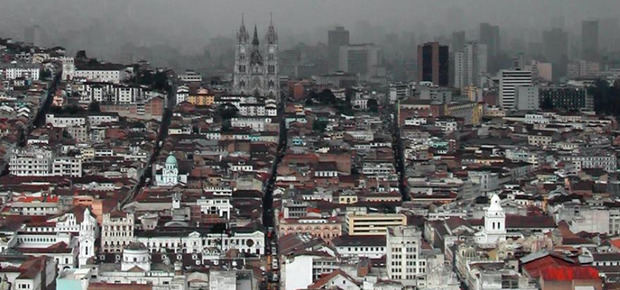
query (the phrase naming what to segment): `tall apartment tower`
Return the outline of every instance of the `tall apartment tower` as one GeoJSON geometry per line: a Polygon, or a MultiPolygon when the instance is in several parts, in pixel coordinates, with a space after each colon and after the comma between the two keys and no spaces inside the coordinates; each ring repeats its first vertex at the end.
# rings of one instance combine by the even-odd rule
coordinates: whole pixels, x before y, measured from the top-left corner
{"type": "Polygon", "coordinates": [[[386,258],[387,272],[390,279],[399,281],[405,286],[417,286],[419,281],[423,281],[426,275],[426,261],[421,255],[422,234],[413,226],[397,226],[387,228],[386,244],[387,252],[386,258]]]}
{"type": "Polygon", "coordinates": [[[328,68],[330,72],[338,70],[340,61],[339,57],[340,53],[340,46],[348,46],[350,42],[350,38],[349,31],[342,26],[338,26],[333,29],[328,31],[328,68]]]}
{"type": "Polygon", "coordinates": [[[505,110],[509,111],[517,109],[516,107],[517,103],[517,93],[518,87],[525,86],[532,86],[532,72],[524,70],[516,69],[510,70],[501,70],[500,73],[499,105],[505,110]]]}
{"type": "Polygon", "coordinates": [[[254,31],[251,43],[249,34],[242,18],[242,22],[237,37],[237,44],[235,48],[235,64],[233,74],[233,86],[232,90],[234,94],[253,95],[267,96],[279,100],[280,92],[279,81],[278,58],[278,37],[272,22],[270,23],[262,46],[260,43],[256,26],[254,27],[254,31]]]}
{"type": "Polygon", "coordinates": [[[417,60],[418,74],[418,81],[429,81],[438,86],[449,86],[449,46],[441,45],[437,42],[430,42],[423,45],[418,46],[418,56],[417,60]]]}
{"type": "Polygon", "coordinates": [[[543,53],[547,61],[551,62],[553,71],[552,75],[555,79],[566,75],[568,60],[568,33],[559,28],[555,28],[543,32],[543,53]]]}
{"type": "Polygon", "coordinates": [[[463,89],[464,87],[471,86],[481,87],[481,75],[485,75],[487,72],[487,63],[488,59],[487,52],[487,46],[474,41],[465,44],[462,50],[457,52],[454,55],[455,61],[455,65],[454,87],[463,89]]]}
{"type": "Polygon", "coordinates": [[[582,58],[588,61],[598,61],[599,57],[599,20],[591,20],[589,21],[582,21],[582,58]]]}
{"type": "Polygon", "coordinates": [[[461,51],[465,45],[466,43],[466,35],[465,31],[456,31],[452,33],[451,45],[452,51],[461,51]]]}
{"type": "Polygon", "coordinates": [[[480,28],[479,43],[487,45],[488,55],[488,62],[487,71],[491,73],[495,73],[499,68],[500,43],[499,26],[492,25],[488,23],[481,23],[480,28]]]}

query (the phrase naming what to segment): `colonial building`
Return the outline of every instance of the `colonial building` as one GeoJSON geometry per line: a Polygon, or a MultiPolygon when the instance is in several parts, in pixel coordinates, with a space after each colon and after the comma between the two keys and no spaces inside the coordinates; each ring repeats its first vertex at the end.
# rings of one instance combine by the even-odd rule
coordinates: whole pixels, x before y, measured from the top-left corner
{"type": "Polygon", "coordinates": [[[484,215],[484,227],[482,231],[476,234],[476,242],[482,247],[495,247],[498,242],[506,239],[506,216],[504,210],[501,205],[501,201],[498,195],[494,194],[491,199],[491,202],[484,215]]]}
{"type": "Polygon", "coordinates": [[[179,172],[177,160],[171,152],[167,158],[163,167],[159,166],[161,168],[156,168],[155,181],[156,186],[175,186],[181,183],[187,183],[187,175],[179,174],[179,172]]]}

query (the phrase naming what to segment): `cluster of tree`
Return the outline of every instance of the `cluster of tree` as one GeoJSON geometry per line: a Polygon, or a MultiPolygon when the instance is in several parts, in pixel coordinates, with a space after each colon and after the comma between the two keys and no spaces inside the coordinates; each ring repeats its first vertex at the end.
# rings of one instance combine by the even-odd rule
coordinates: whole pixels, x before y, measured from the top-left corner
{"type": "Polygon", "coordinates": [[[217,106],[216,110],[218,114],[222,120],[229,120],[233,118],[237,115],[238,111],[238,109],[235,105],[228,103],[224,103],[226,104],[221,104],[217,106]]]}
{"type": "Polygon", "coordinates": [[[72,115],[78,114],[84,112],[85,110],[81,107],[75,104],[69,104],[71,105],[66,105],[61,107],[57,106],[51,106],[49,111],[53,114],[72,115]]]}
{"type": "Polygon", "coordinates": [[[136,84],[149,86],[157,90],[166,91],[170,89],[170,85],[168,82],[168,76],[166,71],[162,71],[154,72],[150,70],[142,70],[144,71],[139,71],[137,75],[131,81],[136,84]]]}
{"type": "Polygon", "coordinates": [[[313,132],[314,131],[318,133],[323,133],[325,130],[328,124],[328,121],[324,120],[315,120],[312,125],[313,132]]]}
{"type": "Polygon", "coordinates": [[[607,115],[620,116],[620,81],[615,81],[612,87],[608,82],[604,80],[597,80],[594,85],[588,89],[588,93],[593,97],[594,103],[594,108],[597,114],[607,115]]]}
{"type": "MultiPolygon", "coordinates": [[[[331,106],[337,109],[340,114],[351,115],[353,114],[353,109],[351,105],[351,96],[353,93],[351,89],[347,89],[345,93],[345,100],[340,99],[336,98],[332,91],[328,89],[325,89],[319,93],[312,91],[306,96],[305,103],[307,105],[313,105],[317,104],[331,106]]],[[[368,110],[372,112],[378,112],[379,108],[378,103],[376,99],[369,99],[368,102],[368,110]]]]}

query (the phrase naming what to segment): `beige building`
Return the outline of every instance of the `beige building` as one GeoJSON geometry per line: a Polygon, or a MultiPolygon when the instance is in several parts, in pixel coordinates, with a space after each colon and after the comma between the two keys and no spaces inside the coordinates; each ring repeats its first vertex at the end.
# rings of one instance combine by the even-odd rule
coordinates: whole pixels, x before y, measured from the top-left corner
{"type": "Polygon", "coordinates": [[[386,233],[387,227],[398,226],[405,226],[407,222],[406,216],[402,214],[367,213],[364,214],[356,213],[346,215],[346,227],[347,231],[350,236],[361,235],[385,235],[386,233]]]}

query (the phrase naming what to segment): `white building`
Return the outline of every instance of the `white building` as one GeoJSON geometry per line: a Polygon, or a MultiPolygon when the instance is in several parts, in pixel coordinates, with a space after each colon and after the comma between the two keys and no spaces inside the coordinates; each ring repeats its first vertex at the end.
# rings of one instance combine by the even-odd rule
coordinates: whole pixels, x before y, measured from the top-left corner
{"type": "Polygon", "coordinates": [[[175,186],[181,183],[184,184],[187,182],[187,175],[179,174],[177,159],[174,156],[172,152],[170,154],[167,158],[163,167],[164,168],[156,168],[155,181],[156,186],[175,186]]]}
{"type": "Polygon", "coordinates": [[[51,114],[46,114],[46,124],[50,124],[54,127],[66,127],[81,126],[85,126],[87,118],[84,116],[62,116],[51,114]]]}
{"type": "Polygon", "coordinates": [[[462,89],[468,86],[480,87],[482,85],[481,80],[481,75],[486,75],[488,57],[487,54],[487,46],[474,41],[473,42],[469,42],[464,46],[462,51],[455,52],[454,56],[455,60],[454,71],[455,74],[454,79],[454,86],[462,89]]]}
{"type": "Polygon", "coordinates": [[[230,219],[230,215],[233,208],[232,204],[230,202],[230,198],[223,197],[215,198],[207,198],[202,198],[197,200],[197,205],[200,206],[201,212],[205,214],[213,214],[226,219],[230,219]]]}
{"type": "Polygon", "coordinates": [[[519,86],[516,90],[516,110],[530,111],[531,110],[537,110],[540,108],[539,99],[539,90],[537,86],[519,86]]]}
{"type": "Polygon", "coordinates": [[[83,78],[89,81],[104,82],[119,84],[121,82],[123,73],[123,65],[107,64],[97,64],[95,65],[78,65],[73,72],[73,76],[68,76],[71,78],[83,78]]]}
{"type": "Polygon", "coordinates": [[[188,70],[183,73],[178,75],[178,79],[183,82],[198,82],[198,83],[202,82],[203,79],[200,73],[195,72],[195,71],[188,70]]]}
{"type": "Polygon", "coordinates": [[[85,208],[83,215],[83,220],[80,225],[79,238],[79,267],[83,266],[87,264],[89,259],[95,256],[95,241],[98,235],[98,225],[96,220],[90,213],[89,209],[85,208]]]}
{"type": "Polygon", "coordinates": [[[490,206],[486,210],[484,216],[484,229],[480,232],[476,233],[476,242],[482,247],[495,247],[498,242],[506,239],[505,213],[501,205],[501,201],[498,195],[494,194],[491,199],[490,206]]]}
{"type": "Polygon", "coordinates": [[[532,75],[531,71],[520,70],[501,70],[499,73],[500,86],[499,91],[499,105],[505,110],[516,110],[517,100],[516,98],[517,94],[517,88],[521,86],[532,86],[532,75]]]}
{"type": "Polygon", "coordinates": [[[131,213],[120,214],[104,213],[102,218],[101,239],[101,253],[120,253],[124,247],[134,241],[134,215],[131,213]]]}
{"type": "Polygon", "coordinates": [[[39,66],[29,65],[11,65],[0,69],[4,78],[10,80],[14,80],[20,78],[32,80],[39,80],[40,69],[39,66]]]}
{"type": "Polygon", "coordinates": [[[394,227],[389,227],[387,231],[386,244],[387,251],[386,256],[386,261],[387,273],[390,279],[398,281],[407,286],[411,286],[424,287],[426,274],[426,261],[421,255],[422,233],[412,226],[398,226],[394,227]]]}
{"type": "Polygon", "coordinates": [[[183,86],[177,86],[176,99],[176,104],[178,104],[186,101],[189,96],[189,87],[181,85],[183,86]]]}
{"type": "Polygon", "coordinates": [[[50,173],[53,154],[52,151],[42,148],[30,147],[25,149],[16,149],[10,159],[9,166],[10,174],[18,176],[48,176],[50,173]]]}

